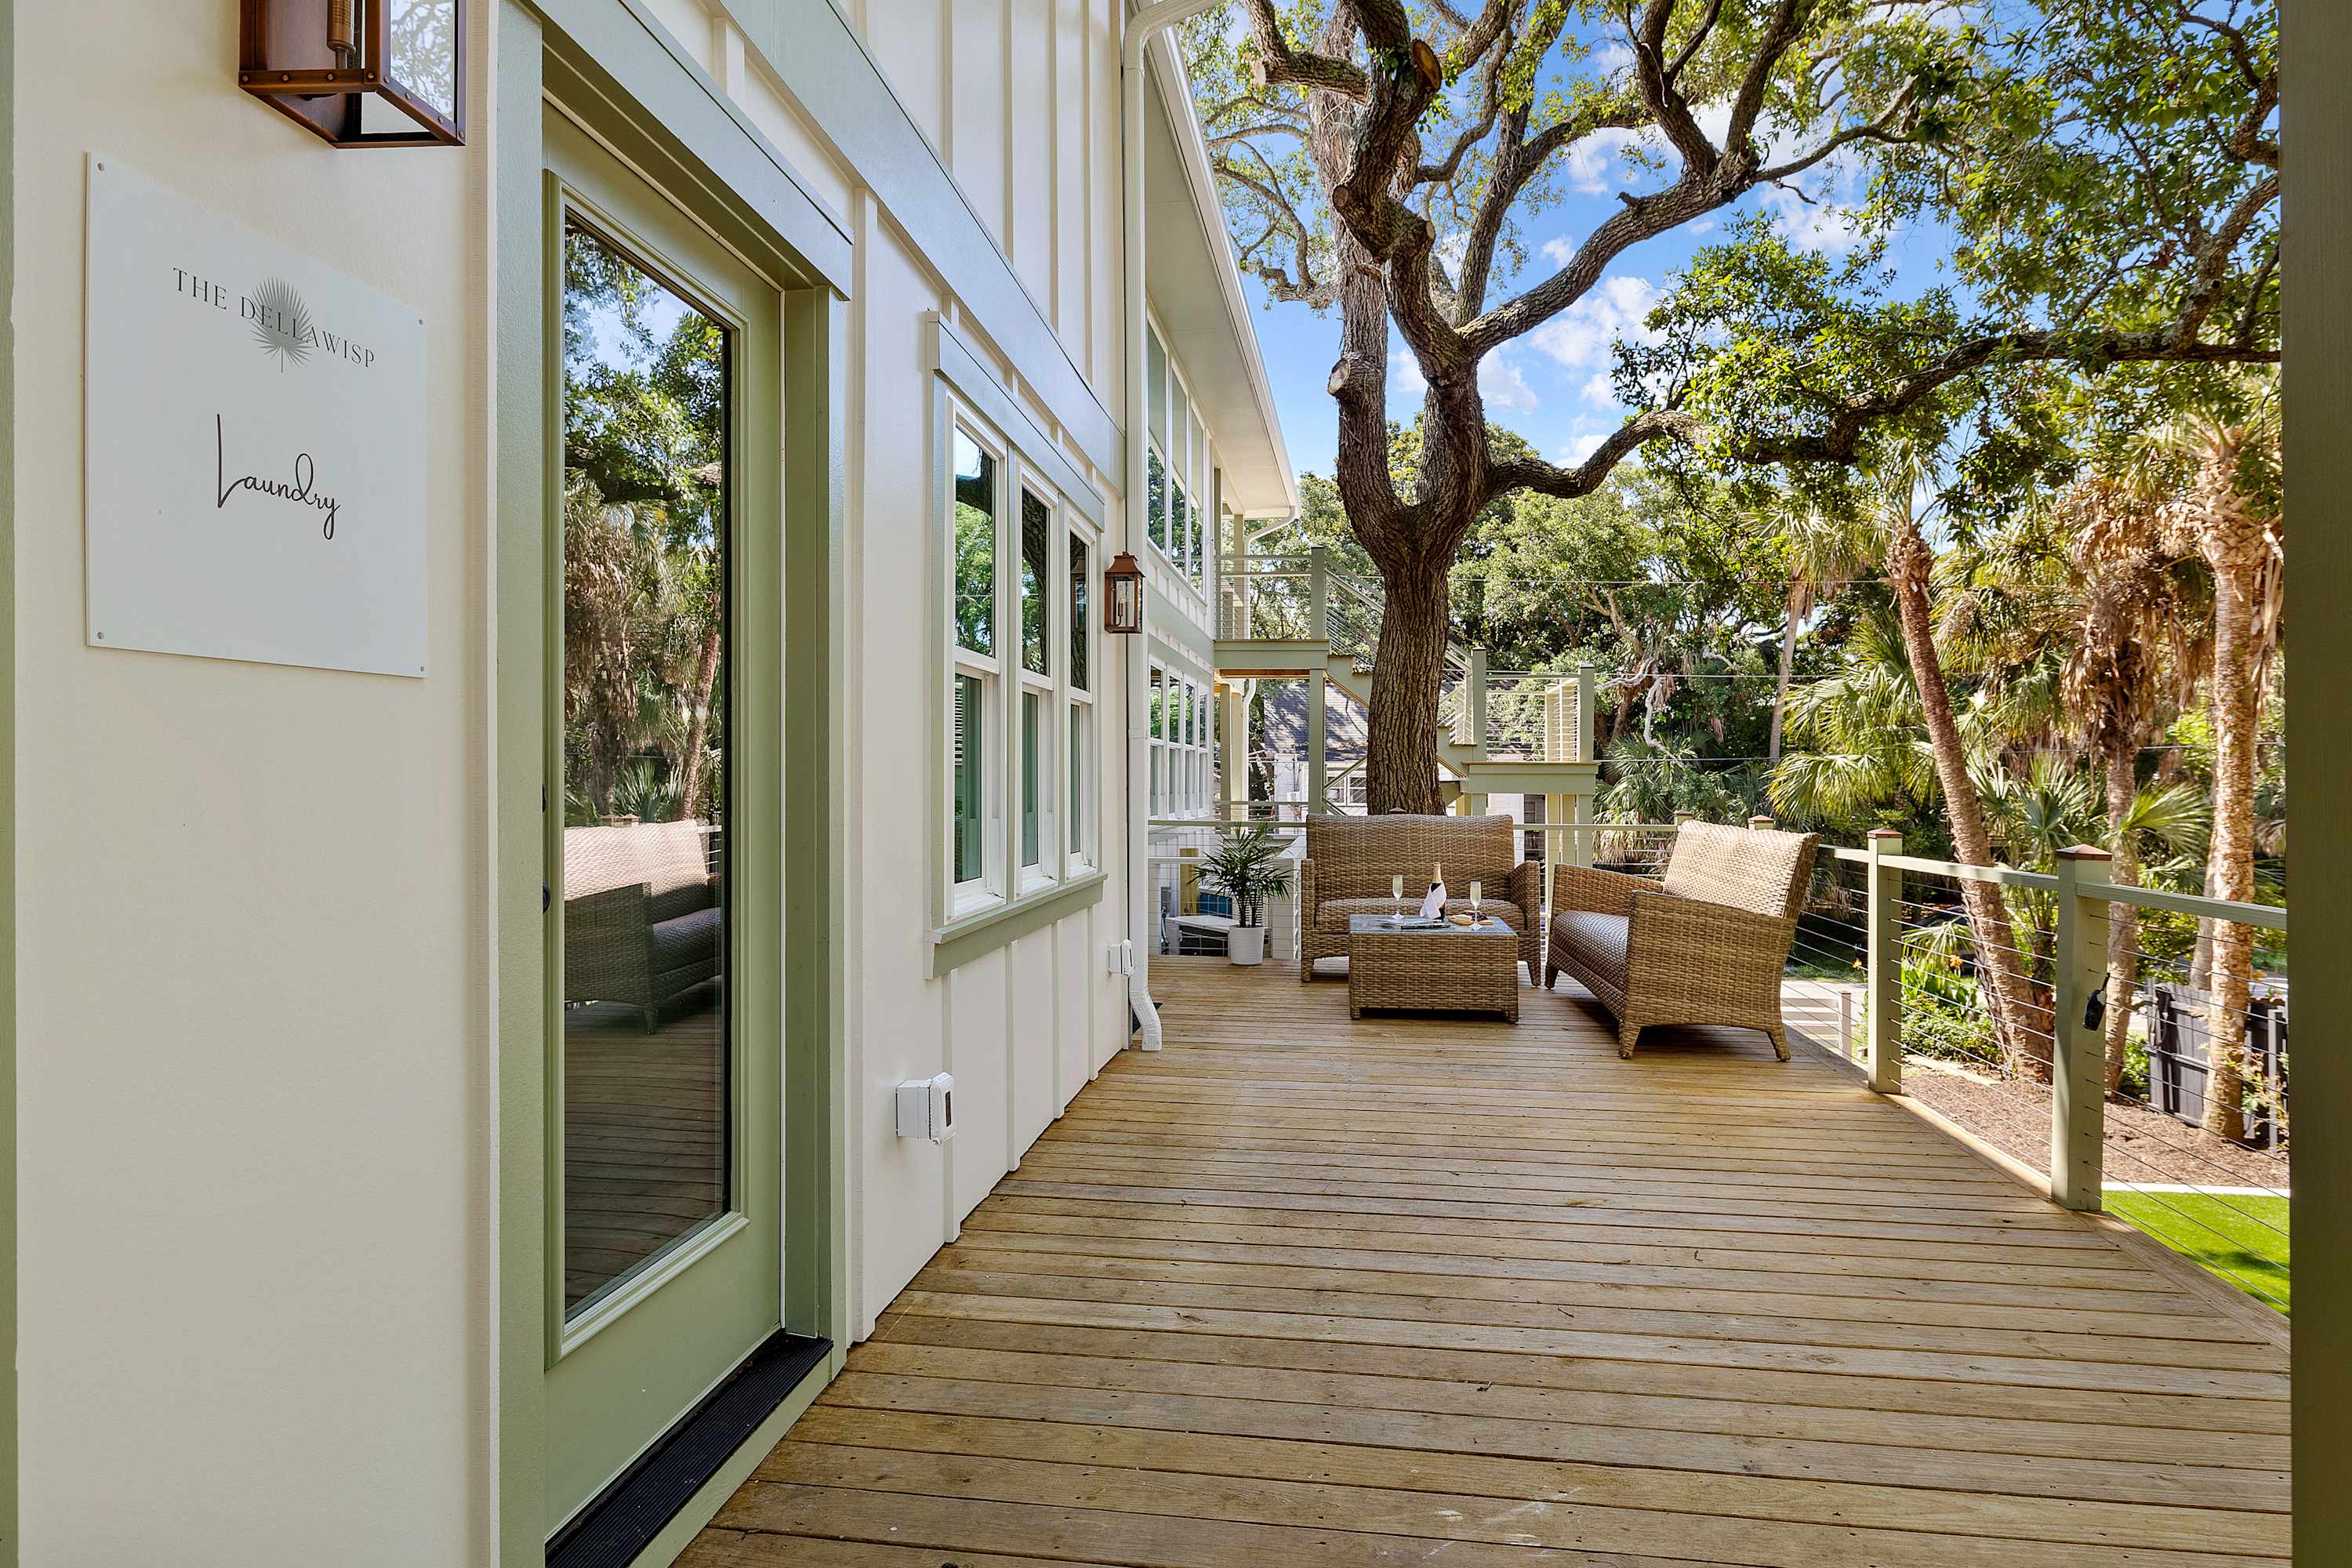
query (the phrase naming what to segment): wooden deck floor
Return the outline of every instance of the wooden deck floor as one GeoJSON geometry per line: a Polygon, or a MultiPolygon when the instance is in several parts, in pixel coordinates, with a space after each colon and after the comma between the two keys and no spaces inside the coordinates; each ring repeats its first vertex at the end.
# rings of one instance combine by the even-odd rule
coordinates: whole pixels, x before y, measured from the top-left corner
{"type": "Polygon", "coordinates": [[[694,1568],[1012,1568],[1048,1562],[1200,1568],[1348,1568],[1389,1563],[2201,1567],[2287,1555],[2287,1362],[2277,1321],[2147,1245],[2035,1198],[1937,1127],[1866,1092],[1849,1070],[1801,1047],[1784,1066],[1756,1036],[1653,1030],[1631,1064],[1581,1002],[1530,994],[1520,1024],[1347,1016],[1344,984],[1200,961],[1154,964],[1169,1048],[1118,1058],[971,1217],[683,1559],[694,1568]]]}

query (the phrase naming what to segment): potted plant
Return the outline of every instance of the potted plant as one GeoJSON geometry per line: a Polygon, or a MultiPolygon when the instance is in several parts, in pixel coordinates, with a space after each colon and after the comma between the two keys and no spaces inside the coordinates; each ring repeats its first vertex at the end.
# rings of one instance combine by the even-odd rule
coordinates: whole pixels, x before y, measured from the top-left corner
{"type": "Polygon", "coordinates": [[[1260,824],[1226,833],[1217,849],[1202,859],[1198,875],[1202,885],[1233,899],[1234,924],[1228,937],[1229,958],[1235,964],[1255,965],[1263,963],[1265,943],[1264,904],[1265,898],[1287,893],[1291,876],[1285,862],[1286,839],[1269,825],[1260,824]]]}

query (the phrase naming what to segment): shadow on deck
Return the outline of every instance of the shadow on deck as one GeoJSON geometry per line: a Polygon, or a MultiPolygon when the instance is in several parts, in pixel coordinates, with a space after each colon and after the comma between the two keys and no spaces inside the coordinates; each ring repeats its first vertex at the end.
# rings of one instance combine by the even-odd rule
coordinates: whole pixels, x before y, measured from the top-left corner
{"type": "Polygon", "coordinates": [[[2120,1228],[2057,1209],[1816,1050],[1777,1064],[1760,1035],[1659,1028],[1623,1063],[1601,1016],[1573,993],[1525,995],[1522,1022],[1348,1016],[1345,984],[1199,960],[1156,963],[1169,1048],[1112,1062],[885,1314],[875,1336],[685,1555],[692,1567],[1012,1568],[1036,1563],[1327,1568],[1402,1562],[1951,1565],[2223,1564],[2288,1554],[2285,1330],[2268,1312],[2120,1228]]]}

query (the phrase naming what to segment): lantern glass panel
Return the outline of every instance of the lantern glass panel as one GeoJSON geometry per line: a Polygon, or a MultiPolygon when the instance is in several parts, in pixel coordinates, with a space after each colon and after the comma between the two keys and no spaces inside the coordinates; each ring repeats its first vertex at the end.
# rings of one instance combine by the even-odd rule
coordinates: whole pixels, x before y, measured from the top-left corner
{"type": "Polygon", "coordinates": [[[388,5],[388,58],[383,63],[386,77],[445,120],[454,121],[457,116],[457,0],[378,0],[388,5]]]}

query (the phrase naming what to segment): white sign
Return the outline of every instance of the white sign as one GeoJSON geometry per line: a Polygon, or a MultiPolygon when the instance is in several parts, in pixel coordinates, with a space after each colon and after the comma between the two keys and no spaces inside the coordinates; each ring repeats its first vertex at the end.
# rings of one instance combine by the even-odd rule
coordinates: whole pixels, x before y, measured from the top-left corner
{"type": "Polygon", "coordinates": [[[86,547],[88,641],[97,646],[416,677],[425,672],[425,329],[416,311],[138,174],[108,156],[89,159],[86,301],[86,547]]]}

